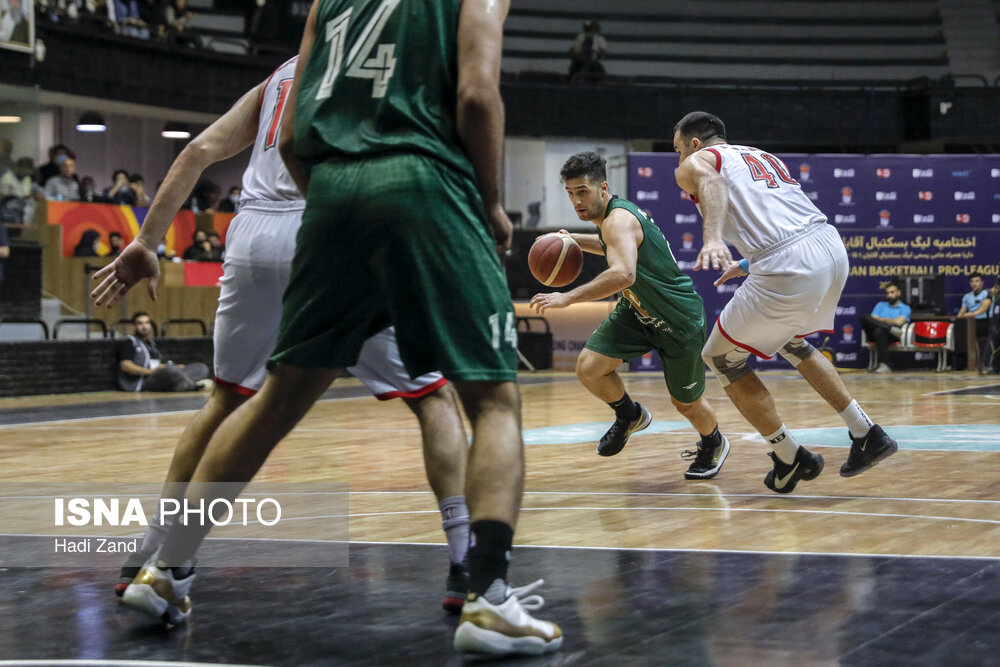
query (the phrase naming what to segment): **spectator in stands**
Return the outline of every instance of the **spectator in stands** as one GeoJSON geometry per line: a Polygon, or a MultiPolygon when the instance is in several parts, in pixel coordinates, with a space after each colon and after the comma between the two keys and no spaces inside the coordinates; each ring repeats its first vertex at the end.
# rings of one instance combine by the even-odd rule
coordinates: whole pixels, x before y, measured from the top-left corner
{"type": "Polygon", "coordinates": [[[123,169],[118,169],[113,172],[112,179],[112,185],[104,189],[104,197],[108,199],[110,203],[130,206],[135,205],[136,199],[136,195],[129,185],[129,176],[127,171],[123,169]]]}
{"type": "Polygon", "coordinates": [[[137,0],[114,0],[115,12],[115,19],[119,33],[143,39],[148,39],[150,35],[149,30],[144,21],[141,19],[137,0]]]}
{"type": "Polygon", "coordinates": [[[220,186],[216,183],[206,178],[202,178],[196,185],[192,195],[190,208],[194,213],[202,212],[213,213],[217,210],[222,194],[220,186]]]}
{"type": "Polygon", "coordinates": [[[6,10],[0,13],[0,41],[7,41],[25,44],[29,44],[29,30],[28,19],[22,6],[22,0],[5,0],[6,10]]]}
{"type": "Polygon", "coordinates": [[[80,186],[77,178],[75,159],[65,156],[59,165],[60,173],[50,178],[45,182],[44,192],[46,199],[64,201],[78,201],[80,197],[80,186]]]}
{"type": "Polygon", "coordinates": [[[193,261],[214,261],[213,256],[212,248],[205,231],[198,230],[193,233],[191,246],[187,248],[183,254],[183,259],[193,261]]]}
{"type": "Polygon", "coordinates": [[[568,76],[571,81],[588,80],[594,81],[603,78],[605,70],[600,61],[605,55],[607,48],[607,43],[603,36],[599,34],[600,28],[596,20],[591,19],[584,22],[582,31],[576,38],[570,49],[571,62],[568,76]]]}
{"type": "Polygon", "coordinates": [[[133,173],[129,178],[129,186],[135,194],[135,201],[134,206],[147,207],[150,205],[150,198],[144,190],[144,179],[139,173],[133,173]]]}
{"type": "Polygon", "coordinates": [[[119,232],[114,231],[109,234],[109,252],[104,256],[111,257],[117,257],[121,253],[123,246],[123,237],[119,232]]]}
{"type": "Polygon", "coordinates": [[[212,253],[212,261],[221,262],[224,260],[225,254],[225,246],[222,244],[220,235],[217,231],[213,230],[208,232],[207,237],[212,253]]]}
{"type": "Polygon", "coordinates": [[[35,206],[35,195],[40,193],[33,179],[35,169],[32,159],[28,157],[22,157],[17,160],[12,169],[5,172],[0,176],[0,222],[5,222],[29,224],[33,221],[35,206]]]}
{"type": "Polygon", "coordinates": [[[218,211],[224,213],[233,213],[237,212],[242,187],[234,185],[230,189],[228,196],[219,203],[218,211]]]}
{"type": "Polygon", "coordinates": [[[901,340],[902,328],[910,320],[911,310],[908,305],[899,301],[902,293],[898,283],[891,282],[885,287],[886,301],[878,302],[870,315],[866,314],[861,315],[861,324],[868,339],[876,344],[877,362],[876,373],[884,373],[891,372],[891,367],[887,364],[889,343],[901,340]]]}
{"type": "Polygon", "coordinates": [[[73,257],[97,257],[101,255],[100,250],[100,233],[94,230],[88,229],[83,232],[80,242],[74,247],[73,257]]]}
{"type": "Polygon", "coordinates": [[[147,28],[151,38],[162,39],[165,34],[165,6],[163,0],[139,0],[137,8],[139,18],[147,28]]]}
{"type": "Polygon", "coordinates": [[[165,9],[165,21],[167,28],[176,32],[183,32],[191,21],[195,18],[196,14],[189,9],[187,0],[166,0],[165,9]]]}
{"type": "Polygon", "coordinates": [[[40,166],[38,170],[38,183],[43,186],[47,183],[48,179],[59,174],[61,162],[67,158],[71,158],[75,159],[75,153],[64,145],[58,144],[49,148],[49,162],[40,166]]]}
{"type": "Polygon", "coordinates": [[[203,363],[179,364],[164,360],[154,341],[152,334],[152,325],[149,315],[144,312],[136,312],[132,319],[135,329],[134,333],[121,341],[118,350],[118,384],[123,391],[192,391],[210,386],[210,382],[205,382],[210,375],[207,365],[203,363]]]}

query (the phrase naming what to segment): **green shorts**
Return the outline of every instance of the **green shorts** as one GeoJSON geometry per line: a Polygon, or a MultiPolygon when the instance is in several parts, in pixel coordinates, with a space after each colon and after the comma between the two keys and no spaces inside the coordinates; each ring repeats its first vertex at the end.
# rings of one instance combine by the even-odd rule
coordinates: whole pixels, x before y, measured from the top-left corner
{"type": "Polygon", "coordinates": [[[416,154],[395,154],[363,160],[322,162],[312,168],[307,203],[297,241],[289,284],[285,293],[279,340],[270,362],[305,367],[347,368],[355,363],[365,339],[393,323],[402,359],[413,378],[437,370],[450,379],[472,381],[512,381],[516,379],[516,323],[509,292],[494,243],[486,227],[480,195],[471,179],[432,158],[416,154]]]}
{"type": "Polygon", "coordinates": [[[703,322],[686,331],[662,332],[641,323],[627,301],[622,300],[602,323],[586,343],[586,348],[608,357],[629,361],[655,349],[663,364],[663,373],[670,396],[681,403],[692,403],[702,396],[705,388],[705,363],[700,354],[705,342],[706,330],[703,322]]]}

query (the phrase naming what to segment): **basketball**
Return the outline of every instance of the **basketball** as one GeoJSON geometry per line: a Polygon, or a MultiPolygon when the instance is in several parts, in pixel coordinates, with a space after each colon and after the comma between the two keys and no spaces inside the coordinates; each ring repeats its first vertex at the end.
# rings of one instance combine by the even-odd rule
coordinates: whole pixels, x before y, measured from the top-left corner
{"type": "Polygon", "coordinates": [[[528,262],[530,270],[535,279],[547,286],[558,287],[564,286],[574,281],[581,272],[583,260],[583,253],[579,245],[567,234],[557,232],[543,235],[534,242],[528,254],[528,262]]]}

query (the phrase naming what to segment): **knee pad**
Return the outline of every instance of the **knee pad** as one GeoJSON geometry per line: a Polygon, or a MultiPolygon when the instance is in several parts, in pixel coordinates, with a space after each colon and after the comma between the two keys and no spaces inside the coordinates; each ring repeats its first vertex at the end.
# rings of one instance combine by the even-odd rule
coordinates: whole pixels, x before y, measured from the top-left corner
{"type": "Polygon", "coordinates": [[[811,354],[815,351],[814,346],[803,338],[793,338],[779,350],[779,354],[794,367],[796,367],[811,354]]]}
{"type": "Polygon", "coordinates": [[[744,376],[751,372],[748,364],[749,352],[736,346],[720,335],[717,329],[712,332],[702,352],[702,358],[724,387],[735,382],[744,376]]]}

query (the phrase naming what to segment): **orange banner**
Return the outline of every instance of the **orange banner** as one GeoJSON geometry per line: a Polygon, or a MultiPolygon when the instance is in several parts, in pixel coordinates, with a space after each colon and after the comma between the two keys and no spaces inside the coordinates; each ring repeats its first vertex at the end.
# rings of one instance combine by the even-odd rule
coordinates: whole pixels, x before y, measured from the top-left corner
{"type": "MultiPolygon", "coordinates": [[[[106,254],[109,250],[108,235],[112,232],[121,233],[125,246],[135,237],[149,209],[144,208],[107,204],[49,201],[48,206],[48,223],[61,225],[63,229],[62,256],[72,256],[86,231],[96,231],[100,237],[100,254],[106,254]]],[[[194,213],[185,209],[176,215],[165,237],[166,253],[180,255],[190,246],[195,226],[194,213]]],[[[217,214],[213,223],[216,229],[222,228],[220,235],[224,238],[230,220],[220,220],[221,217],[233,217],[226,214],[217,214]]]]}

